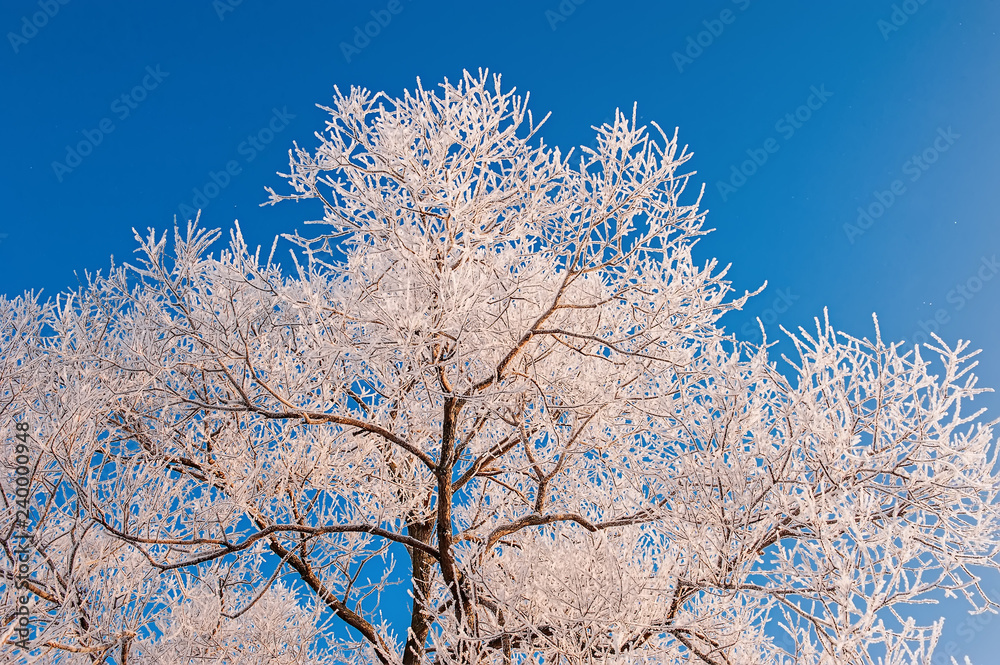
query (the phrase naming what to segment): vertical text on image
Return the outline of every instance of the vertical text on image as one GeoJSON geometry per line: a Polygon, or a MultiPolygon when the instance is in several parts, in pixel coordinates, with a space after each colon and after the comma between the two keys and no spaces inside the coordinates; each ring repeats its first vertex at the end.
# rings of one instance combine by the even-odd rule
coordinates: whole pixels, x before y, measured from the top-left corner
{"type": "Polygon", "coordinates": [[[15,629],[14,634],[19,638],[13,642],[20,649],[27,650],[31,629],[29,602],[30,561],[31,557],[30,508],[31,463],[28,443],[30,426],[24,422],[17,422],[15,426],[14,459],[15,463],[15,520],[12,540],[21,541],[11,552],[15,560],[12,563],[16,603],[14,615],[15,629]]]}

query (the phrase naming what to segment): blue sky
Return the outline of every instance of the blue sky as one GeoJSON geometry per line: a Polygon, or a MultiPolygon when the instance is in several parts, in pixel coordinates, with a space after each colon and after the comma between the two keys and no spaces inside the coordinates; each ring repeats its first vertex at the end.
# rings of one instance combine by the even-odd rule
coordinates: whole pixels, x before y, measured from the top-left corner
{"type": "MultiPolygon", "coordinates": [[[[261,208],[265,186],[279,187],[292,140],[312,147],[334,85],[360,85],[398,95],[419,76],[427,86],[481,67],[502,73],[506,84],[530,92],[534,114],[553,113],[543,133],[547,143],[568,147],[591,141],[590,127],[637,102],[640,118],[673,129],[694,153],[695,183],[704,182],[709,227],[718,229],[700,245],[700,256],[734,264],[730,274],[738,291],[770,284],[731,325],[754,340],[756,315],[775,327],[807,325],[828,306],[835,326],[860,336],[872,334],[871,313],[877,311],[884,337],[909,340],[934,328],[947,340],[968,339],[984,350],[978,370],[983,385],[1000,387],[1000,218],[1000,112],[1000,3],[926,0],[805,3],[776,0],[715,0],[697,3],[587,0],[480,2],[302,0],[280,4],[249,0],[201,0],[161,4],[67,0],[6,0],[0,10],[0,63],[6,100],[0,107],[5,158],[0,165],[0,294],[42,288],[50,295],[76,283],[75,271],[94,270],[132,255],[132,228],[169,228],[177,216],[202,205],[205,225],[228,227],[238,218],[251,243],[269,246],[274,234],[294,229],[317,211],[290,204],[261,208]],[[375,37],[354,39],[377,17],[384,21],[375,37]]],[[[949,620],[943,640],[981,664],[994,662],[1000,618],[971,625],[956,605],[945,605],[949,620]]],[[[982,401],[996,413],[1000,401],[995,394],[982,401]]]]}

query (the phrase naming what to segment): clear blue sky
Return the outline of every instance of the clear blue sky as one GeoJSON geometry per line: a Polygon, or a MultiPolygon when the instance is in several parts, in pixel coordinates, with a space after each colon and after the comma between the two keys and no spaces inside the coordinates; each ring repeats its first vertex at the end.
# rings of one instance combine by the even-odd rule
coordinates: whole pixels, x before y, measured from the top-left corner
{"type": "MultiPolygon", "coordinates": [[[[590,127],[638,101],[640,118],[674,128],[691,148],[714,232],[701,246],[701,256],[734,263],[730,275],[741,292],[768,280],[769,287],[732,326],[738,331],[756,316],[787,327],[806,325],[828,305],[835,325],[860,336],[872,334],[871,312],[878,312],[884,337],[901,340],[936,326],[945,340],[970,339],[982,349],[981,383],[1000,387],[1000,214],[1000,38],[1000,2],[927,0],[804,3],[787,0],[715,0],[700,3],[573,0],[474,2],[301,0],[282,4],[248,0],[195,0],[179,3],[86,2],[82,0],[5,0],[0,11],[0,71],[3,77],[0,243],[0,292],[13,296],[37,287],[52,295],[76,282],[74,274],[129,257],[134,247],[130,227],[171,227],[174,216],[202,204],[205,225],[228,227],[238,218],[251,243],[269,246],[274,234],[295,228],[317,211],[290,204],[261,208],[265,185],[278,186],[292,140],[312,147],[333,87],[357,85],[398,95],[419,76],[427,86],[485,66],[530,95],[535,114],[553,113],[543,133],[548,143],[567,147],[591,141],[590,127]],[[368,21],[383,20],[375,37],[355,39],[368,21]]],[[[971,654],[978,665],[996,663],[1000,619],[973,625],[953,604],[943,606],[949,618],[942,644],[971,654]]],[[[1000,403],[996,395],[982,401],[996,413],[1000,403]]]]}

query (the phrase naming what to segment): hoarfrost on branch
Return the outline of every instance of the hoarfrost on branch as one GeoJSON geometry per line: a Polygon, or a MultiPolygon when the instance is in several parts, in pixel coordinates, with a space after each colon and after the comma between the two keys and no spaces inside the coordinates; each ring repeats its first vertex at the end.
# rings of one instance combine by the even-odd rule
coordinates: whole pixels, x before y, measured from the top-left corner
{"type": "Polygon", "coordinates": [[[137,233],[138,257],[47,303],[30,294],[0,306],[0,428],[13,442],[16,422],[30,423],[32,543],[28,589],[15,590],[15,452],[4,447],[4,656],[26,663],[658,663],[757,664],[928,663],[943,624],[918,625],[907,608],[947,593],[964,597],[975,613],[997,608],[978,583],[983,571],[998,569],[997,478],[991,428],[969,404],[978,393],[968,341],[907,349],[882,341],[838,333],[826,319],[789,335],[797,354],[779,369],[764,346],[739,343],[719,321],[754,294],[735,295],[716,261],[695,264],[691,249],[706,231],[698,200],[682,201],[689,155],[673,136],[621,113],[597,131],[595,147],[565,154],[543,142],[523,99],[483,72],[394,99],[360,89],[337,93],[316,150],[292,150],[286,195],[271,191],[271,201],[317,199],[323,210],[319,233],[285,235],[293,248],[291,270],[249,248],[237,226],[223,252],[208,251],[221,234],[190,223],[172,234],[137,233]],[[407,634],[393,634],[378,610],[409,592],[413,610],[407,634]],[[26,596],[36,630],[28,652],[15,648],[17,597],[26,596]]]}

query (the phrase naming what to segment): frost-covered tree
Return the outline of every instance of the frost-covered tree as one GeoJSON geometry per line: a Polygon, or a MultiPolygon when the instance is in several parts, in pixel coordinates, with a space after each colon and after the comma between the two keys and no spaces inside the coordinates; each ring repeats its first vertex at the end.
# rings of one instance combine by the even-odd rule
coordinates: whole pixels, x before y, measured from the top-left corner
{"type": "Polygon", "coordinates": [[[764,346],[739,343],[719,321],[753,294],[735,295],[716,261],[696,265],[691,250],[706,230],[697,200],[682,201],[688,155],[675,138],[619,113],[578,156],[545,145],[523,99],[482,73],[394,99],[358,88],[336,96],[316,150],[292,150],[287,194],[271,192],[271,201],[318,199],[320,232],[287,234],[293,259],[285,266],[248,248],[237,226],[226,250],[208,251],[220,235],[191,224],[172,235],[138,234],[138,257],[49,302],[29,294],[0,306],[0,426],[3,430],[3,634],[6,660],[27,663],[323,663],[448,664],[705,663],[714,665],[928,663],[942,628],[909,619],[908,606],[957,593],[978,613],[996,609],[977,576],[999,567],[1000,521],[992,427],[967,405],[978,393],[967,342],[905,349],[882,341],[837,333],[826,320],[788,335],[796,355],[779,369],[764,346]],[[379,611],[407,601],[412,610],[407,632],[394,633],[379,611]],[[31,631],[20,635],[18,611],[30,613],[31,631]],[[17,584],[20,557],[27,558],[30,577],[17,584]]]}

